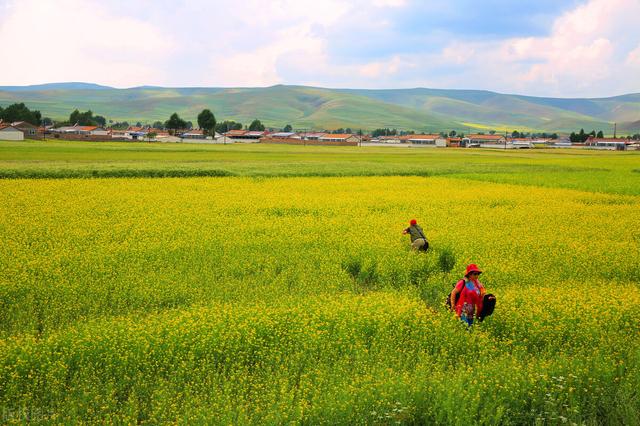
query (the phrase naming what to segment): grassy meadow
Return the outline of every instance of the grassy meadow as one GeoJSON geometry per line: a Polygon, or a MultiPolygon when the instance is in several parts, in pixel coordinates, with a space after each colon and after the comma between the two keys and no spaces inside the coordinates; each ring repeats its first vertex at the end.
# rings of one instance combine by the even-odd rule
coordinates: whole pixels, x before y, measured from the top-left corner
{"type": "Polygon", "coordinates": [[[197,115],[205,108],[212,109],[218,118],[231,119],[247,124],[258,117],[267,127],[281,128],[288,124],[297,129],[329,129],[346,128],[369,130],[384,127],[418,131],[437,132],[446,129],[463,132],[495,130],[499,132],[509,131],[562,132],[601,130],[606,134],[613,134],[613,122],[617,123],[618,133],[633,134],[639,131],[638,113],[640,106],[640,93],[604,98],[581,98],[567,99],[534,97],[504,94],[481,90],[401,89],[379,90],[355,89],[332,89],[303,86],[279,85],[261,88],[179,88],[145,87],[122,89],[78,83],[60,83],[21,87],[0,86],[0,105],[6,106],[20,101],[56,120],[68,119],[70,113],[77,108],[81,111],[91,110],[114,121],[143,122],[165,121],[174,112],[195,123],[197,115]]]}
{"type": "Polygon", "coordinates": [[[129,423],[284,424],[640,424],[640,325],[638,321],[640,261],[640,155],[631,152],[446,150],[393,148],[44,142],[0,142],[0,327],[0,413],[3,423],[129,423]],[[499,300],[494,315],[469,330],[443,308],[443,299],[471,261],[484,270],[481,280],[499,300]],[[422,224],[433,249],[427,253],[412,253],[402,230],[412,217],[422,224]]]}

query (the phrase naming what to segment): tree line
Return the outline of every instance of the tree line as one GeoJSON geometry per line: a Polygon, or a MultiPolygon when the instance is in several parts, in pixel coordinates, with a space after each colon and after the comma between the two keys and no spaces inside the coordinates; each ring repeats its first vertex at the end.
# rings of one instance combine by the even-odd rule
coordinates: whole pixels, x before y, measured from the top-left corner
{"type": "Polygon", "coordinates": [[[45,120],[51,123],[51,119],[42,117],[41,112],[37,110],[32,111],[26,107],[24,103],[16,103],[4,108],[0,107],[0,120],[7,122],[17,122],[24,121],[36,126],[42,125],[45,120]]]}

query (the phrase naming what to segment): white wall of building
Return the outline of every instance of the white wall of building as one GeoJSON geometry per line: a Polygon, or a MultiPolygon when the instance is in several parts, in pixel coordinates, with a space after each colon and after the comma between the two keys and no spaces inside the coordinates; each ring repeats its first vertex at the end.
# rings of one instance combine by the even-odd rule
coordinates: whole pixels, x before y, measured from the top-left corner
{"type": "Polygon", "coordinates": [[[15,141],[20,141],[24,140],[24,134],[22,131],[15,129],[11,128],[8,128],[0,130],[0,140],[15,141]]]}

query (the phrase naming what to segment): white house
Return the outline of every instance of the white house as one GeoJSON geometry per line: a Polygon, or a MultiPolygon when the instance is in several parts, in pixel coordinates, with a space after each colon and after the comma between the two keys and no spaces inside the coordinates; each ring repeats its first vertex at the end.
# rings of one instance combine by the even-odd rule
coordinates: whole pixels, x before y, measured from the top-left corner
{"type": "Polygon", "coordinates": [[[418,145],[423,145],[437,147],[447,147],[447,139],[439,135],[434,134],[422,135],[413,134],[411,135],[402,136],[402,140],[411,144],[418,145]]]}
{"type": "Polygon", "coordinates": [[[20,130],[23,132],[26,138],[34,139],[38,137],[38,127],[27,122],[23,121],[20,121],[11,123],[11,126],[20,130]]]}
{"type": "Polygon", "coordinates": [[[599,138],[589,137],[585,144],[588,147],[593,149],[610,150],[627,150],[627,145],[631,144],[631,141],[621,138],[599,138]]]}
{"type": "Polygon", "coordinates": [[[51,131],[56,133],[73,134],[80,135],[103,136],[109,136],[110,132],[102,127],[94,126],[83,126],[76,125],[72,126],[65,126],[54,129],[51,129],[51,131]]]}
{"type": "Polygon", "coordinates": [[[463,138],[460,144],[461,147],[472,147],[495,148],[507,148],[506,141],[506,137],[499,135],[492,134],[494,135],[474,134],[470,134],[463,138]]]}
{"type": "Polygon", "coordinates": [[[24,140],[24,133],[20,130],[10,125],[6,125],[0,124],[0,140],[15,141],[20,141],[24,140]]]}
{"type": "Polygon", "coordinates": [[[356,143],[360,141],[360,139],[358,136],[351,134],[334,134],[326,133],[321,136],[318,140],[324,142],[337,142],[356,143]]]}

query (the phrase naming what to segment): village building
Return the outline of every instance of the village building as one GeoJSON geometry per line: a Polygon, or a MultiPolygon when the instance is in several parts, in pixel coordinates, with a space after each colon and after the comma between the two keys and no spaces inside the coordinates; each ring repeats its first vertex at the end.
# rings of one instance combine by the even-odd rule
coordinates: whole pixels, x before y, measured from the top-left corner
{"type": "Polygon", "coordinates": [[[290,139],[302,139],[302,136],[294,132],[275,132],[268,135],[267,134],[267,138],[271,138],[290,139]]]}
{"type": "Polygon", "coordinates": [[[231,130],[223,134],[223,140],[226,142],[239,142],[246,143],[259,142],[261,138],[265,137],[269,133],[264,131],[235,130],[231,130]]]}
{"type": "Polygon", "coordinates": [[[188,130],[185,132],[180,134],[180,137],[184,139],[192,139],[196,140],[201,139],[206,139],[206,137],[203,130],[197,129],[190,129],[192,130],[188,130]]]}
{"type": "Polygon", "coordinates": [[[447,140],[447,147],[460,147],[460,146],[462,139],[463,138],[457,137],[448,137],[447,140]]]}
{"type": "Polygon", "coordinates": [[[629,140],[621,138],[599,138],[589,137],[585,143],[585,146],[592,149],[609,150],[627,150],[629,144],[630,146],[632,142],[629,140]]]}
{"type": "Polygon", "coordinates": [[[406,135],[401,137],[402,141],[408,143],[416,145],[424,145],[436,147],[447,147],[447,139],[439,134],[426,134],[428,135],[421,134],[419,135],[415,134],[410,135],[406,135]]]}
{"type": "Polygon", "coordinates": [[[109,131],[101,127],[97,126],[78,126],[77,131],[77,133],[81,135],[102,136],[110,136],[110,135],[109,131]]]}
{"type": "Polygon", "coordinates": [[[401,137],[397,135],[393,135],[389,136],[385,136],[380,136],[377,138],[379,143],[396,144],[402,143],[402,141],[401,137]]]}
{"type": "Polygon", "coordinates": [[[25,121],[15,122],[11,123],[11,126],[18,129],[23,132],[25,138],[34,139],[39,138],[38,133],[38,127],[29,123],[25,121]]]}
{"type": "Polygon", "coordinates": [[[183,132],[185,133],[180,134],[180,137],[185,140],[192,141],[198,141],[202,143],[207,142],[211,142],[216,141],[223,137],[223,136],[216,132],[213,137],[206,135],[202,129],[193,129],[183,132]]]}
{"type": "Polygon", "coordinates": [[[528,138],[508,138],[507,141],[507,148],[524,149],[531,149],[535,147],[533,140],[528,138]]]}
{"type": "Polygon", "coordinates": [[[24,140],[24,132],[19,129],[8,124],[4,124],[0,123],[0,140],[13,141],[20,141],[24,140]]]}
{"type": "Polygon", "coordinates": [[[461,147],[474,147],[497,148],[506,148],[506,138],[501,135],[470,134],[463,138],[460,144],[461,147]]]}
{"type": "Polygon", "coordinates": [[[52,133],[71,135],[98,136],[109,136],[111,135],[110,131],[101,127],[97,126],[83,126],[75,125],[73,126],[64,126],[57,128],[51,129],[52,133]]]}
{"type": "Polygon", "coordinates": [[[323,136],[326,134],[322,132],[310,132],[308,133],[304,133],[302,136],[303,139],[312,141],[314,140],[318,140],[323,136]]]}
{"type": "Polygon", "coordinates": [[[360,139],[357,135],[349,134],[332,134],[326,133],[317,139],[320,141],[325,142],[342,142],[359,143],[360,139]]]}

